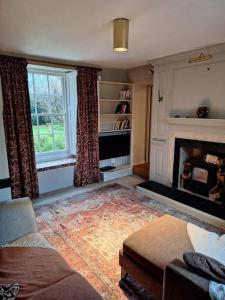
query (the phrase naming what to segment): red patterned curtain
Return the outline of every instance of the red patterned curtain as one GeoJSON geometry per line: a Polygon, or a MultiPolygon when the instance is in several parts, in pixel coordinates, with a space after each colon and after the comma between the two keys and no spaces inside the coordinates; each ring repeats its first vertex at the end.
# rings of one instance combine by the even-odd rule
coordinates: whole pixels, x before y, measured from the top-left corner
{"type": "Polygon", "coordinates": [[[8,160],[11,183],[11,188],[12,198],[17,198],[27,196],[32,199],[38,197],[38,185],[35,161],[35,156],[32,133],[32,128],[30,107],[28,86],[27,69],[27,63],[25,59],[21,58],[4,56],[0,56],[0,74],[2,87],[3,101],[3,118],[5,131],[8,160]]]}
{"type": "Polygon", "coordinates": [[[77,186],[81,186],[95,182],[99,182],[100,178],[99,165],[99,154],[98,131],[98,107],[97,84],[97,70],[92,68],[78,67],[77,82],[78,99],[77,128],[77,165],[76,170],[75,183],[77,186]]]}

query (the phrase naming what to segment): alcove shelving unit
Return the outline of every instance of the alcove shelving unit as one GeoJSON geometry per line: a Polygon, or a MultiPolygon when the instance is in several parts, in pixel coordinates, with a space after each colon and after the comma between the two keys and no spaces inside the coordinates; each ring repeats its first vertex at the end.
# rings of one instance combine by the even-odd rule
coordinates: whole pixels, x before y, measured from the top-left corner
{"type": "Polygon", "coordinates": [[[99,106],[99,133],[103,132],[126,131],[132,131],[132,116],[133,88],[133,84],[129,83],[125,83],[106,81],[98,81],[99,106]],[[125,120],[129,120],[129,125],[126,129],[122,128],[120,129],[116,129],[116,121],[122,121],[125,120]],[[127,104],[127,109],[125,113],[119,113],[121,112],[116,113],[117,106],[122,103],[127,104]],[[129,91],[129,96],[125,100],[120,94],[121,91],[128,89],[129,91]]]}
{"type": "MultiPolygon", "coordinates": [[[[112,171],[101,173],[103,181],[105,181],[124,176],[132,174],[132,128],[133,97],[133,83],[127,83],[108,81],[99,80],[98,82],[99,118],[98,122],[99,128],[99,136],[105,135],[126,134],[130,134],[130,155],[122,159],[118,158],[113,158],[114,163],[112,164],[117,167],[112,171]],[[126,106],[124,110],[118,108],[119,104],[121,108],[123,104],[126,106]],[[127,94],[123,93],[128,90],[127,94]]],[[[110,164],[110,160],[105,163],[110,164]]],[[[104,164],[100,163],[100,166],[104,166],[104,164]]]]}

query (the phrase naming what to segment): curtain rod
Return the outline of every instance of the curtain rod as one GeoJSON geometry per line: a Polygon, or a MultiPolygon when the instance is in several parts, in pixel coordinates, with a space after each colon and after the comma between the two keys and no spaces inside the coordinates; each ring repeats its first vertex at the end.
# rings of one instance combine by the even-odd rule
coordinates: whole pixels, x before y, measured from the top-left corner
{"type": "Polygon", "coordinates": [[[102,71],[102,69],[101,68],[93,67],[78,65],[69,64],[56,62],[41,60],[31,59],[27,59],[28,64],[32,64],[52,66],[58,67],[71,69],[75,70],[81,67],[89,69],[95,69],[97,71],[102,71]]]}

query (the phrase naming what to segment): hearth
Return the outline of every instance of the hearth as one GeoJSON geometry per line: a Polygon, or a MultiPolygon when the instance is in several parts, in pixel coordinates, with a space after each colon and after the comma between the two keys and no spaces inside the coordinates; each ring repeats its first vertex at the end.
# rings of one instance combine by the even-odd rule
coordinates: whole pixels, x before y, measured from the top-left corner
{"type": "Polygon", "coordinates": [[[225,206],[225,144],[219,143],[184,139],[176,138],[175,141],[174,162],[173,171],[173,188],[176,189],[183,190],[190,193],[195,194],[203,198],[214,202],[221,206],[225,206]]]}
{"type": "Polygon", "coordinates": [[[212,142],[179,138],[175,138],[173,167],[172,186],[168,186],[151,180],[137,185],[141,188],[149,191],[148,195],[152,196],[154,198],[156,194],[161,195],[164,200],[168,198],[222,219],[225,220],[225,143],[212,142]]]}
{"type": "Polygon", "coordinates": [[[147,194],[154,198],[154,194],[158,194],[164,197],[164,199],[167,198],[171,199],[177,202],[181,203],[209,214],[217,217],[221,219],[225,220],[225,207],[219,205],[214,201],[208,201],[208,199],[205,199],[195,194],[189,194],[191,193],[184,191],[186,190],[175,189],[153,181],[150,181],[139,184],[138,186],[143,189],[150,191],[151,194],[147,194]]]}

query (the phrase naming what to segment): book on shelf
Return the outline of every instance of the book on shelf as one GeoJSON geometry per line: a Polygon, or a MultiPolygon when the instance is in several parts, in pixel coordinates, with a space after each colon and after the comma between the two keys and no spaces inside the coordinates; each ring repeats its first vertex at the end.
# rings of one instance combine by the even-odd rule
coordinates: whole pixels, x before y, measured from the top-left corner
{"type": "Polygon", "coordinates": [[[130,108],[129,103],[125,102],[122,102],[118,104],[115,111],[116,115],[117,113],[120,114],[130,113],[130,108]]]}
{"type": "Polygon", "coordinates": [[[122,129],[129,129],[129,120],[127,119],[125,120],[124,120],[122,125],[122,129]]]}
{"type": "Polygon", "coordinates": [[[114,127],[114,130],[122,130],[129,129],[129,120],[127,119],[123,120],[117,120],[114,127]]]}
{"type": "Polygon", "coordinates": [[[122,121],[117,120],[114,127],[114,130],[120,130],[121,122],[122,121]]]}
{"type": "Polygon", "coordinates": [[[128,89],[124,89],[126,90],[121,90],[119,96],[120,100],[130,100],[130,90],[128,89]]]}

